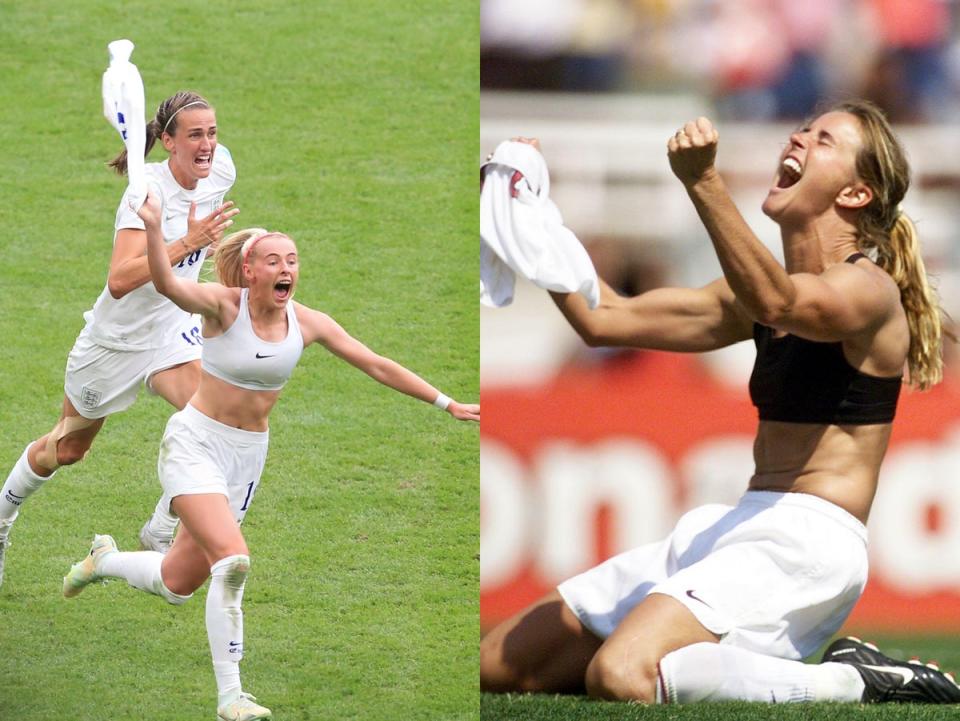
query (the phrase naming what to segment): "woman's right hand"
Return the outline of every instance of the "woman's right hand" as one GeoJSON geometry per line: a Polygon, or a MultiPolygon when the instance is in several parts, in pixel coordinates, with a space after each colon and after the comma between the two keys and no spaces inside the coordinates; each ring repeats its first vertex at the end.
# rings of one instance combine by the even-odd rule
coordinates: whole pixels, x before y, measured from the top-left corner
{"type": "Polygon", "coordinates": [[[187,220],[187,234],[183,240],[189,250],[197,250],[220,241],[225,230],[233,224],[232,217],[241,211],[234,206],[233,201],[228,201],[207,216],[199,220],[195,218],[196,204],[192,202],[187,220]]]}

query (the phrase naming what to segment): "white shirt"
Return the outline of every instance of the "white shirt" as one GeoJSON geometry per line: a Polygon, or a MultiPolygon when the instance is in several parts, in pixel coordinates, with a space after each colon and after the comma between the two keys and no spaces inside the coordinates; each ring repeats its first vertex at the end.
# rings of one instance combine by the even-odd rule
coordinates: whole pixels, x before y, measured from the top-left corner
{"type": "MultiPolygon", "coordinates": [[[[117,350],[144,350],[165,346],[171,335],[177,333],[189,315],[156,291],[152,282],[148,282],[118,299],[113,298],[106,285],[92,309],[85,313],[86,326],[84,330],[98,345],[117,350]]],[[[236,173],[230,152],[224,145],[218,145],[215,151],[210,175],[198,181],[196,188],[189,190],[180,186],[169,169],[169,161],[146,164],[147,186],[160,197],[162,209],[162,231],[168,245],[187,234],[187,220],[191,202],[197,203],[195,218],[201,219],[220,206],[235,180],[236,173]]],[[[180,277],[197,280],[206,252],[205,248],[194,252],[172,267],[174,274],[180,277]]],[[[116,217],[115,229],[145,229],[144,223],[128,205],[126,192],[120,202],[116,217]]]]}

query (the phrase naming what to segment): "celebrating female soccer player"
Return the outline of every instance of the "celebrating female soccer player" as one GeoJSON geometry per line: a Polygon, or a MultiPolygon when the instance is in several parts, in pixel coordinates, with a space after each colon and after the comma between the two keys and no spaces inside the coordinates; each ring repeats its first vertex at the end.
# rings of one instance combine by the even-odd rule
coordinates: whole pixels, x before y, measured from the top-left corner
{"type": "Polygon", "coordinates": [[[762,210],[780,226],[786,267],[780,265],[743,221],[714,165],[719,135],[706,117],[686,124],[668,141],[669,164],[686,189],[715,247],[724,276],[701,289],[657,289],[628,300],[605,288],[600,307],[591,313],[578,295],[554,295],[558,307],[587,343],[702,352],[753,338],[758,352],[749,388],[760,417],[754,448],[756,470],[738,506],[709,505],[688,512],[665,541],[631,550],[561,584],[556,591],[490,632],[481,643],[481,686],[487,690],[588,691],[591,696],[651,703],[733,699],[767,701],[834,700],[960,702],[960,690],[950,677],[922,664],[898,662],[855,640],[836,641],[819,666],[800,663],[837,631],[861,594],[867,578],[866,522],[873,500],[906,365],[909,382],[923,390],[941,380],[941,320],[937,301],[927,282],[912,222],[898,209],[910,180],[904,153],[882,114],[872,105],[856,102],[838,106],[789,136],[762,210]]]}
{"type": "Polygon", "coordinates": [[[399,364],[369,350],[325,314],[292,301],[299,271],[296,244],[284,234],[257,229],[240,231],[222,241],[214,260],[220,283],[199,283],[176,275],[169,266],[160,228],[161,218],[158,200],[151,195],[140,212],[147,228],[149,265],[156,289],[186,311],[203,315],[202,371],[198,389],[181,412],[174,414],[168,423],[160,451],[159,470],[165,495],[183,525],[166,557],[156,552],[120,553],[111,536],[96,536],[89,556],[74,566],[64,580],[64,594],[72,598],[97,577],[123,577],[132,585],[180,605],[212,575],[207,598],[206,624],[218,689],[218,713],[222,720],[270,718],[270,712],[241,690],[239,674],[243,635],[241,601],[250,563],[249,553],[239,526],[254,497],[266,456],[269,414],[305,346],[317,342],[383,384],[445,410],[458,420],[479,420],[479,405],[457,403],[399,364]]]}
{"type": "MultiPolygon", "coordinates": [[[[0,490],[0,580],[1,584],[9,531],[23,503],[62,465],[74,464],[84,458],[107,416],[127,409],[135,400],[141,383],[180,410],[196,389],[199,378],[200,332],[194,319],[153,289],[146,256],[146,235],[143,222],[129,207],[126,193],[117,210],[114,242],[107,283],[92,309],[85,314],[86,323],[69,355],[65,374],[64,397],[60,419],[49,433],[28,444],[0,490]]],[[[193,92],[180,92],[163,101],[147,127],[146,154],[158,138],[170,155],[165,162],[146,164],[147,183],[163,207],[162,231],[166,262],[178,278],[197,279],[208,245],[218,240],[237,210],[222,201],[235,180],[235,169],[228,149],[218,145],[215,111],[205,99],[193,92]]],[[[169,504],[161,498],[156,511],[141,532],[141,543],[161,551],[171,541],[177,520],[163,509],[169,504]]],[[[126,150],[110,164],[121,174],[126,173],[126,150]]]]}

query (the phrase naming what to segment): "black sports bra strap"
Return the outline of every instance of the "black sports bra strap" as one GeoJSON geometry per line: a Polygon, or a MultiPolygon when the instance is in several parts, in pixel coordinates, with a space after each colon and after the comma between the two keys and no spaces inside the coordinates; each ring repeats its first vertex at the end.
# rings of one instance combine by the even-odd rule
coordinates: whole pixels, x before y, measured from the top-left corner
{"type": "Polygon", "coordinates": [[[867,256],[860,252],[855,252],[846,258],[844,262],[849,263],[854,263],[862,258],[867,258],[867,256]]]}

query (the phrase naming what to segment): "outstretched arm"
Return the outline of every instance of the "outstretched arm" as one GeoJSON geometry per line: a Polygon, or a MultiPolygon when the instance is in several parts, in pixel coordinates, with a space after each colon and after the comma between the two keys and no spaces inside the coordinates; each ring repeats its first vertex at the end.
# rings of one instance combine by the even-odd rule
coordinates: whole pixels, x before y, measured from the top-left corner
{"type": "MultiPolygon", "coordinates": [[[[577,294],[551,292],[552,298],[569,323],[589,346],[620,346],[686,352],[699,352],[717,349],[752,337],[752,322],[737,301],[727,282],[722,278],[702,288],[660,288],[629,298],[621,297],[601,279],[600,284],[601,295],[598,307],[591,311],[583,297],[577,294]]],[[[514,137],[513,141],[527,143],[540,150],[538,138],[514,137]]]]}
{"type": "Polygon", "coordinates": [[[620,346],[684,352],[699,352],[717,349],[752,337],[752,324],[725,280],[721,278],[702,288],[658,288],[630,298],[620,296],[601,280],[601,297],[599,306],[591,311],[583,297],[577,294],[551,293],[552,298],[573,328],[589,346],[620,346]]]}
{"type": "MultiPolygon", "coordinates": [[[[163,239],[161,225],[161,210],[159,201],[152,193],[148,193],[147,199],[137,214],[144,220],[147,245],[147,258],[152,280],[157,291],[168,298],[181,308],[191,313],[200,313],[206,317],[219,317],[221,302],[229,297],[230,291],[223,286],[215,283],[200,284],[194,281],[179,277],[174,274],[169,261],[167,246],[163,239]]],[[[195,209],[195,205],[191,205],[191,218],[195,209]]]]}
{"type": "Polygon", "coordinates": [[[479,421],[480,415],[480,404],[463,404],[449,398],[411,371],[390,359],[377,354],[349,335],[342,327],[326,314],[311,309],[296,303],[297,314],[305,345],[318,341],[331,352],[384,385],[423,401],[441,407],[457,419],[479,421]]]}

